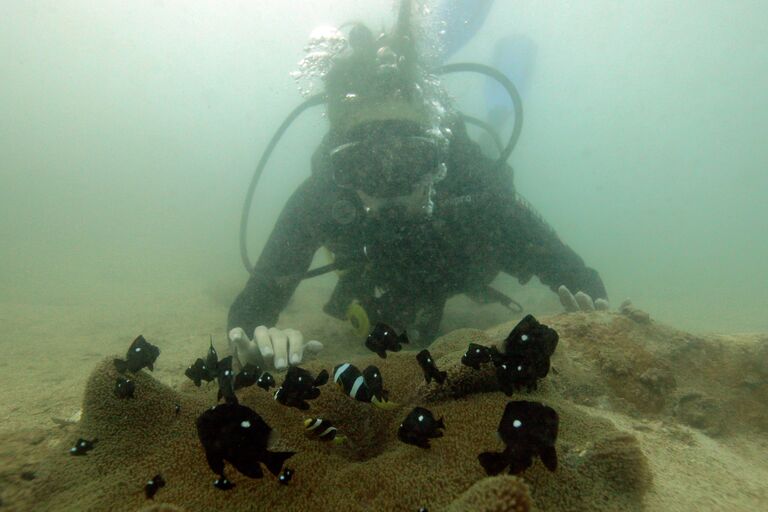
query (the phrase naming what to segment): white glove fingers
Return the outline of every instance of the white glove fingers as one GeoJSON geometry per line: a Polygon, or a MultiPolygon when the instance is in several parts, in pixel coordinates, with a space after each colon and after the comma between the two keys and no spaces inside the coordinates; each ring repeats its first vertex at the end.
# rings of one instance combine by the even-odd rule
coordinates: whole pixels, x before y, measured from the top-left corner
{"type": "Polygon", "coordinates": [[[288,364],[288,338],[285,332],[276,328],[269,328],[269,336],[271,340],[274,353],[274,365],[275,369],[280,370],[287,368],[288,364]]]}
{"type": "Polygon", "coordinates": [[[266,363],[274,354],[273,346],[270,338],[269,329],[265,326],[262,325],[255,328],[254,333],[254,339],[266,363]]]}
{"type": "Polygon", "coordinates": [[[573,295],[567,287],[562,284],[558,289],[558,294],[562,305],[567,312],[572,312],[579,311],[580,308],[573,295]]]}
{"type": "Polygon", "coordinates": [[[601,298],[599,298],[595,300],[594,304],[596,309],[600,311],[608,311],[610,308],[609,302],[605,299],[601,298]]]}
{"type": "Polygon", "coordinates": [[[288,352],[289,360],[291,365],[297,365],[302,361],[304,348],[304,342],[303,335],[298,331],[294,329],[287,329],[284,331],[288,339],[288,352]]]}
{"type": "Polygon", "coordinates": [[[230,330],[228,334],[229,346],[231,351],[234,352],[241,346],[248,341],[248,339],[243,329],[239,327],[237,327],[230,330]]]}
{"type": "Polygon", "coordinates": [[[581,311],[588,312],[595,311],[595,306],[591,297],[587,294],[582,291],[580,291],[575,294],[575,299],[581,311]]]}
{"type": "Polygon", "coordinates": [[[252,343],[247,336],[242,328],[236,327],[229,331],[228,336],[229,346],[234,362],[233,369],[237,370],[240,364],[248,360],[248,354],[250,346],[252,343]]]}

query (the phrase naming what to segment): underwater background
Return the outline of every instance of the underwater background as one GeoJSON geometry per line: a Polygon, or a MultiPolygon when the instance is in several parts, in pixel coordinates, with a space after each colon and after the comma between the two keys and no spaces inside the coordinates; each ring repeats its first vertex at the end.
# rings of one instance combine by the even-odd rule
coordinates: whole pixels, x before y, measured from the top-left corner
{"type": "MultiPolygon", "coordinates": [[[[204,348],[211,333],[223,349],[227,309],[247,278],[238,254],[238,230],[244,194],[261,151],[285,115],[303,99],[294,77],[311,32],[318,27],[357,19],[375,28],[391,27],[396,13],[392,0],[221,1],[93,1],[3,1],[0,8],[0,312],[1,434],[31,430],[77,412],[88,375],[99,360],[121,352],[138,333],[162,341],[163,360],[175,362],[160,370],[161,381],[176,387],[183,379],[183,367],[204,348]]],[[[498,64],[497,42],[512,37],[520,41],[520,67],[507,62],[524,98],[525,122],[521,139],[511,158],[517,188],[588,265],[599,270],[614,308],[627,296],[656,321],[696,334],[768,332],[768,74],[768,9],[762,1],[514,1],[496,1],[480,32],[448,61],[498,64]]],[[[309,175],[309,158],[328,126],[319,109],[297,120],[276,150],[257,188],[250,220],[250,253],[257,256],[289,194],[309,175]]],[[[329,346],[350,338],[349,327],[319,311],[336,281],[332,274],[302,284],[280,323],[298,328],[329,346]]],[[[513,318],[499,305],[478,306],[458,297],[450,302],[442,331],[463,327],[489,328],[513,318]]],[[[499,287],[537,315],[561,312],[557,296],[535,280],[523,287],[510,277],[499,276],[499,287]]],[[[457,75],[444,79],[461,110],[483,117],[485,105],[482,79],[457,75]]],[[[25,458],[21,450],[6,452],[4,462],[12,465],[25,458]]]]}

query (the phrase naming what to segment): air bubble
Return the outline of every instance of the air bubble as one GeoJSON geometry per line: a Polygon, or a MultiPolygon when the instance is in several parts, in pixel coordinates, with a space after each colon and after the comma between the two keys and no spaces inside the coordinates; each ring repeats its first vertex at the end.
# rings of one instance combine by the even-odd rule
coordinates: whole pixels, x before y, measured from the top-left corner
{"type": "Polygon", "coordinates": [[[343,33],[333,26],[321,26],[314,29],[310,35],[310,41],[304,48],[305,55],[298,63],[298,69],[289,74],[296,81],[299,92],[304,96],[308,96],[314,93],[321,87],[319,83],[325,76],[329,70],[334,58],[347,48],[348,42],[343,33]]]}

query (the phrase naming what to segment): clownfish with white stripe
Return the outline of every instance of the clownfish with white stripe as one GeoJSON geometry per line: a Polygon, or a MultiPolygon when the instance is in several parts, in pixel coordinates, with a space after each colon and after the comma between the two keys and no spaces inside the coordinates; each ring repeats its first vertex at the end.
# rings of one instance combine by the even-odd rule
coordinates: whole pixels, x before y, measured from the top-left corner
{"type": "Polygon", "coordinates": [[[362,372],[355,366],[350,363],[344,363],[335,367],[333,373],[334,382],[341,388],[343,392],[358,401],[369,402],[380,408],[393,408],[398,405],[388,400],[388,392],[383,389],[383,381],[379,369],[372,365],[368,367],[362,372]]]}
{"type": "Polygon", "coordinates": [[[304,422],[305,430],[307,434],[320,440],[331,442],[336,445],[341,444],[346,441],[346,437],[339,434],[337,428],[328,420],[317,418],[307,418],[304,422]]]}

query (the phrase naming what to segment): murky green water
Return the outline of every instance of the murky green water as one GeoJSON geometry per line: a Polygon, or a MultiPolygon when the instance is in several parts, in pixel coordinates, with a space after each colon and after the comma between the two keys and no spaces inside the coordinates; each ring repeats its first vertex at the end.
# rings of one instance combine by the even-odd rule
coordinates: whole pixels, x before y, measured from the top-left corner
{"type": "MultiPolygon", "coordinates": [[[[4,3],[0,8],[0,342],[10,393],[2,393],[0,408],[9,430],[73,412],[90,368],[101,357],[118,352],[135,333],[144,332],[168,343],[163,356],[174,360],[161,376],[168,382],[179,383],[178,371],[213,332],[223,348],[228,307],[247,279],[238,254],[239,213],[257,160],[280,121],[303,99],[294,79],[311,31],[357,19],[375,28],[390,26],[396,15],[391,1],[175,2],[158,0],[131,2],[40,1],[4,3]],[[19,395],[28,405],[19,410],[19,395]]],[[[627,297],[658,321],[693,332],[768,332],[768,200],[768,97],[764,91],[768,73],[768,9],[759,1],[536,2],[496,0],[481,29],[449,62],[473,61],[500,67],[517,81],[526,114],[522,135],[511,157],[517,188],[588,265],[599,271],[614,307],[627,297]]],[[[327,119],[316,109],[298,120],[277,147],[256,191],[248,233],[251,258],[260,252],[286,200],[309,174],[310,157],[327,130],[327,119]]],[[[332,345],[334,336],[349,336],[348,326],[320,312],[337,278],[331,275],[303,284],[281,319],[332,345]]],[[[484,78],[461,75],[446,77],[443,84],[461,111],[485,119],[489,99],[484,78]]],[[[477,306],[460,297],[449,302],[442,330],[466,326],[487,327],[510,318],[499,305],[477,306]]],[[[526,287],[503,275],[495,283],[531,311],[550,314],[561,310],[556,296],[534,278],[526,287]]],[[[445,39],[440,24],[430,24],[430,41],[445,39]]]]}

